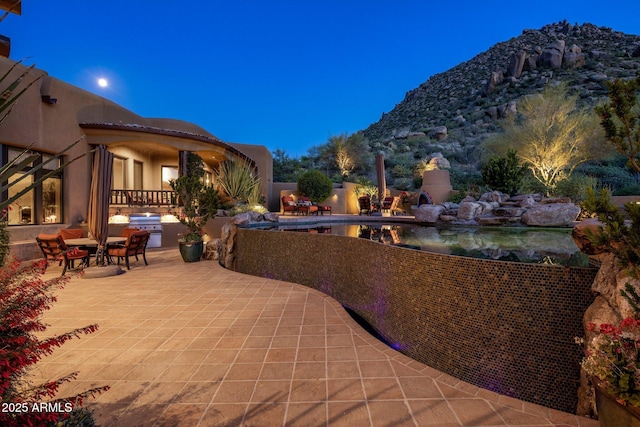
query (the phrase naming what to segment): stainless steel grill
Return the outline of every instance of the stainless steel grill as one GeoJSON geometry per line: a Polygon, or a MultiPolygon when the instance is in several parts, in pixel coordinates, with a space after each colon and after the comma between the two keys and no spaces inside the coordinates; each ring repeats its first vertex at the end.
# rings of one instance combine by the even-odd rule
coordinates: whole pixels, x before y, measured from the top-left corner
{"type": "Polygon", "coordinates": [[[129,215],[129,226],[133,228],[137,228],[141,230],[145,230],[150,232],[150,238],[147,247],[162,247],[162,227],[160,215],[134,214],[129,215]]]}

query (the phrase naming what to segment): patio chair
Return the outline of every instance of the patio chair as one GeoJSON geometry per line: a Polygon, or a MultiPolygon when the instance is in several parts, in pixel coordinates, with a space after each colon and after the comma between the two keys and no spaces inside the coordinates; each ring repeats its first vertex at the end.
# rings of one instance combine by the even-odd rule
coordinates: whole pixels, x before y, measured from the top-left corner
{"type": "Polygon", "coordinates": [[[298,211],[299,213],[308,215],[313,214],[317,215],[319,210],[318,206],[313,204],[308,197],[301,196],[299,199],[298,207],[298,211]]]}
{"type": "Polygon", "coordinates": [[[83,238],[87,237],[83,229],[77,228],[68,228],[64,229],[59,229],[58,233],[62,238],[64,240],[68,239],[83,238]]]}
{"type": "Polygon", "coordinates": [[[287,212],[291,212],[292,215],[296,213],[297,213],[297,206],[295,201],[293,197],[289,196],[282,196],[283,216],[287,212]]]}
{"type": "Polygon", "coordinates": [[[74,268],[74,260],[82,260],[82,265],[87,266],[89,265],[89,251],[77,248],[68,248],[60,235],[45,234],[41,234],[36,237],[36,240],[45,258],[49,262],[58,262],[60,266],[64,262],[64,267],[61,275],[65,275],[68,268],[74,268]]]}
{"type": "Polygon", "coordinates": [[[141,230],[137,229],[139,228],[125,227],[121,232],[120,237],[128,237],[132,234],[141,230]]]}
{"type": "Polygon", "coordinates": [[[119,266],[121,258],[125,260],[125,264],[128,270],[130,270],[130,264],[129,257],[135,256],[137,262],[139,260],[138,255],[142,255],[145,265],[149,265],[146,259],[146,248],[150,235],[149,231],[141,230],[130,234],[124,244],[117,244],[109,245],[107,249],[107,254],[111,263],[112,263],[112,257],[117,257],[117,263],[119,266]]]}
{"type": "Polygon", "coordinates": [[[382,202],[381,209],[381,211],[389,211],[392,215],[396,215],[397,211],[401,210],[398,207],[400,201],[400,197],[396,196],[393,197],[389,196],[390,197],[385,197],[382,202]]]}
{"type": "Polygon", "coordinates": [[[367,215],[371,215],[372,211],[376,209],[372,206],[371,197],[366,195],[365,195],[359,197],[358,200],[359,211],[359,215],[366,213],[367,215]]]}

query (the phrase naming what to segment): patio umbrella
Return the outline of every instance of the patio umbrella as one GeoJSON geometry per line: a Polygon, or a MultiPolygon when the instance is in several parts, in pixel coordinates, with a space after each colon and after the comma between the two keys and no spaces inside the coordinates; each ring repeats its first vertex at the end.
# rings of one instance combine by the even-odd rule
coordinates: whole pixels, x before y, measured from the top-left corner
{"type": "Polygon", "coordinates": [[[386,192],[386,182],[384,160],[384,154],[379,152],[376,156],[376,172],[377,176],[378,196],[378,200],[382,200],[385,196],[386,192]]]}
{"type": "Polygon", "coordinates": [[[106,146],[99,145],[94,152],[88,214],[87,218],[89,235],[98,242],[97,261],[99,265],[104,265],[104,258],[108,233],[108,224],[109,206],[112,177],[113,154],[107,151],[106,146]]]}

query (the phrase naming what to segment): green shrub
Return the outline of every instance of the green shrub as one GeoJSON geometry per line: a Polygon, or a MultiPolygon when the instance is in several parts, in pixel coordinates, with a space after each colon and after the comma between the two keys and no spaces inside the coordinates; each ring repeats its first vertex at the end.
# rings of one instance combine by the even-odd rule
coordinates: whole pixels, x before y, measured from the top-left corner
{"type": "Polygon", "coordinates": [[[523,183],[523,179],[527,171],[527,167],[520,164],[515,150],[510,149],[507,154],[507,158],[494,156],[490,158],[486,164],[482,166],[481,172],[484,183],[493,190],[497,190],[510,195],[518,194],[521,189],[523,183]]]}
{"type": "Polygon", "coordinates": [[[612,193],[614,194],[612,195],[619,196],[629,196],[640,195],[640,184],[630,184],[618,189],[612,193]]]}
{"type": "Polygon", "coordinates": [[[408,178],[396,178],[393,182],[393,187],[398,190],[402,191],[406,191],[410,189],[412,184],[412,179],[408,178]]]}
{"type": "Polygon", "coordinates": [[[556,196],[570,197],[573,202],[576,203],[580,202],[586,198],[587,193],[587,189],[594,188],[597,186],[597,178],[591,177],[578,173],[574,173],[568,178],[557,182],[557,184],[553,194],[556,196]]]}
{"type": "Polygon", "coordinates": [[[331,180],[321,172],[316,170],[311,170],[304,173],[299,179],[297,185],[298,192],[300,195],[308,197],[313,202],[320,202],[326,199],[330,196],[333,189],[333,184],[331,180]]]}

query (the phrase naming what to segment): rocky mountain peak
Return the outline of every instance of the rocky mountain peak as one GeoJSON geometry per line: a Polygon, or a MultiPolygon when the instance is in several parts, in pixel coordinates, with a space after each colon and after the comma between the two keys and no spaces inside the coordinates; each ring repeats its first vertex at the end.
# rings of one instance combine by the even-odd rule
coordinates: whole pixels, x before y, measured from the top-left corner
{"type": "Polygon", "coordinates": [[[406,93],[405,98],[389,112],[383,114],[380,120],[363,131],[375,149],[398,150],[404,141],[418,138],[442,145],[444,139],[455,147],[476,145],[493,132],[500,131],[496,120],[517,113],[517,100],[526,95],[537,93],[551,80],[565,82],[571,91],[578,93],[581,103],[592,105],[607,94],[606,81],[621,78],[634,77],[640,70],[640,36],[626,34],[587,23],[573,25],[564,20],[538,29],[525,29],[520,36],[498,44],[445,72],[433,75],[418,87],[406,93]]]}

